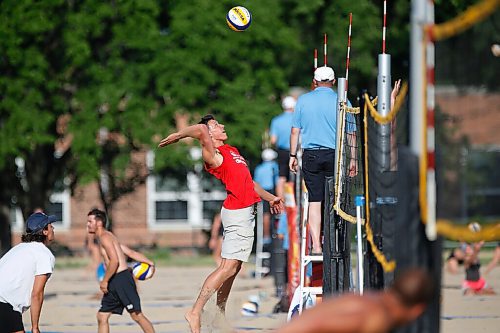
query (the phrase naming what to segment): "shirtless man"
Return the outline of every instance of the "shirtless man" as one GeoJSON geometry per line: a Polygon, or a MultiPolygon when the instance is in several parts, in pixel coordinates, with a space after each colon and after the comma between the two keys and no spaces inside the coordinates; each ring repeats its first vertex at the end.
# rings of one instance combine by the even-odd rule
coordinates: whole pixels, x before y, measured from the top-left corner
{"type": "Polygon", "coordinates": [[[105,333],[109,332],[109,319],[112,314],[122,314],[125,307],[133,320],[139,324],[143,332],[153,333],[154,329],[151,323],[141,311],[140,300],[131,270],[127,267],[126,255],[136,261],[148,263],[154,267],[154,263],[142,254],[131,249],[124,245],[120,244],[116,236],[105,228],[107,219],[105,212],[98,209],[93,209],[88,213],[87,222],[87,230],[89,234],[93,234],[99,244],[101,253],[106,267],[106,272],[100,284],[100,289],[104,294],[101,301],[101,306],[97,314],[98,328],[98,333],[105,333]]]}

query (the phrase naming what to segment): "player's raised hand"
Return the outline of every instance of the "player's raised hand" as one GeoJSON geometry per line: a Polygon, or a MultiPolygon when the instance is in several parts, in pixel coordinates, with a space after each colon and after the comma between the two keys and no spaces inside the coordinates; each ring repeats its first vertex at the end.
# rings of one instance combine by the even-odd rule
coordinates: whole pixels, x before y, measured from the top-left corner
{"type": "Polygon", "coordinates": [[[176,132],[171,134],[165,138],[161,140],[158,146],[159,148],[164,147],[171,144],[178,142],[180,140],[180,136],[178,132],[176,132]]]}

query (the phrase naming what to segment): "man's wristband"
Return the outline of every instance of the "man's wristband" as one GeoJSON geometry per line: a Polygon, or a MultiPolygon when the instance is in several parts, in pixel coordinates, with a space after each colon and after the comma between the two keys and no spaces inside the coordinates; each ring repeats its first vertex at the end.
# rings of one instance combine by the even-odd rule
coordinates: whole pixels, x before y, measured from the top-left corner
{"type": "Polygon", "coordinates": [[[298,156],[295,154],[291,154],[290,152],[289,156],[292,157],[296,158],[298,156]]]}

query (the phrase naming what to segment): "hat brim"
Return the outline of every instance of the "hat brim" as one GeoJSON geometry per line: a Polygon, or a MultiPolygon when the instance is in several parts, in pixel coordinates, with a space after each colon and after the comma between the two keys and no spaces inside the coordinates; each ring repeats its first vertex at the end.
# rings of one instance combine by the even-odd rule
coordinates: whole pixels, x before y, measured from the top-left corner
{"type": "Polygon", "coordinates": [[[55,222],[58,220],[56,215],[49,215],[48,218],[48,222],[47,224],[55,222]]]}
{"type": "Polygon", "coordinates": [[[27,228],[26,231],[26,233],[33,234],[38,232],[44,229],[47,225],[52,223],[58,221],[58,219],[56,215],[48,215],[46,221],[44,221],[43,225],[40,226],[36,229],[32,230],[27,228]]]}

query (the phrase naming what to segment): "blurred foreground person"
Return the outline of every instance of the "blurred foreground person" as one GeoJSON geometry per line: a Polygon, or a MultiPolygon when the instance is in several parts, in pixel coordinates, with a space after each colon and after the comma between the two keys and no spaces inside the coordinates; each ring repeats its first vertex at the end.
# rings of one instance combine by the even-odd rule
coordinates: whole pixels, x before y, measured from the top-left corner
{"type": "Polygon", "coordinates": [[[375,333],[388,332],[393,329],[404,325],[414,320],[422,314],[427,304],[433,298],[434,288],[432,279],[428,273],[421,269],[414,268],[405,271],[396,278],[392,286],[384,291],[368,292],[363,295],[353,294],[347,294],[333,299],[329,299],[310,309],[305,311],[298,317],[293,319],[283,327],[277,330],[278,333],[375,333]]]}
{"type": "Polygon", "coordinates": [[[54,269],[55,257],[47,247],[54,239],[54,228],[51,224],[56,221],[56,217],[52,215],[48,216],[40,212],[31,215],[26,222],[26,232],[22,237],[22,242],[11,249],[0,260],[0,332],[24,332],[22,313],[30,309],[32,327],[30,332],[39,333],[39,322],[44,296],[45,286],[54,269]]]}

